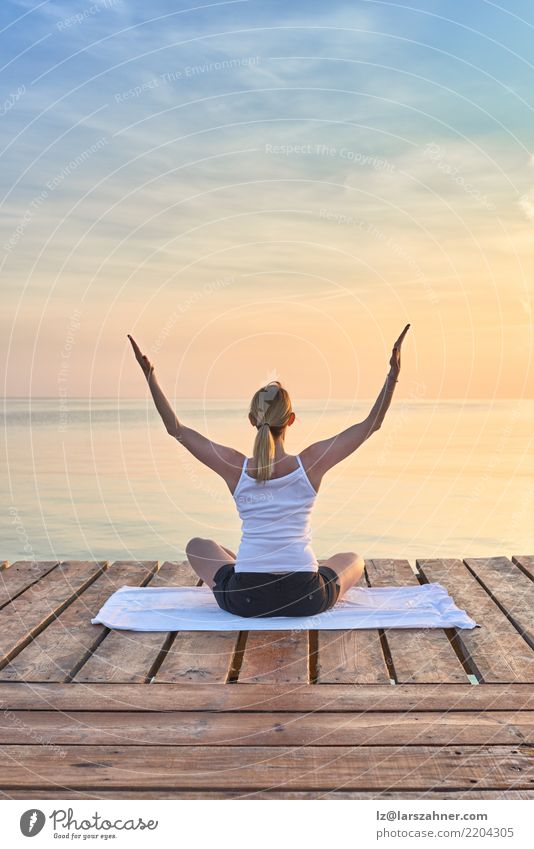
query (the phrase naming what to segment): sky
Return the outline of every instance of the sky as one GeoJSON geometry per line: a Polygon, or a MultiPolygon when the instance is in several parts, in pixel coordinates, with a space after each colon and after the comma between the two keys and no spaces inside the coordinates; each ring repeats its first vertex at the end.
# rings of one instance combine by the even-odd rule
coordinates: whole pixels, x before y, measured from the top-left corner
{"type": "Polygon", "coordinates": [[[530,2],[440,1],[287,2],[254,0],[194,4],[116,0],[69,2],[10,0],[1,4],[0,266],[2,293],[0,344],[6,396],[144,397],[147,390],[125,334],[132,333],[154,364],[162,385],[173,398],[246,398],[268,379],[279,379],[300,398],[375,398],[383,384],[393,343],[406,323],[412,323],[403,347],[398,395],[407,399],[534,398],[532,324],[534,253],[534,8],[530,2]]]}

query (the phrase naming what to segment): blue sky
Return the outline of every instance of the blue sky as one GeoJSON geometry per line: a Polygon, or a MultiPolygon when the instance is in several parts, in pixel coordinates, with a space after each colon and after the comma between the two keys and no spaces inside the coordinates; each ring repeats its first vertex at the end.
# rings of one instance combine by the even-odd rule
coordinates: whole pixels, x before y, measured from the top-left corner
{"type": "Polygon", "coordinates": [[[448,2],[235,2],[198,5],[130,2],[19,2],[3,2],[0,13],[2,47],[1,262],[5,306],[0,328],[7,365],[5,394],[54,395],[64,346],[74,314],[79,318],[69,364],[70,394],[133,395],[143,391],[129,367],[123,334],[133,331],[154,352],[178,394],[248,394],[259,377],[276,374],[297,382],[303,360],[314,374],[302,378],[302,394],[349,396],[355,384],[368,397],[380,386],[391,343],[406,321],[412,321],[411,376],[430,397],[534,396],[531,328],[534,207],[533,113],[534,10],[530,3],[448,2]]]}

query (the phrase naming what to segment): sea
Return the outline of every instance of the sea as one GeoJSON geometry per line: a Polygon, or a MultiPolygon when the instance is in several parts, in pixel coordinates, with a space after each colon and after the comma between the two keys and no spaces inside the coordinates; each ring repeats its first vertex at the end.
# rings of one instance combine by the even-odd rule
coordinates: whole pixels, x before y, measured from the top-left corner
{"type": "MultiPolygon", "coordinates": [[[[1,560],[184,560],[187,540],[194,536],[211,537],[235,552],[240,536],[240,523],[231,494],[223,481],[168,435],[150,399],[101,398],[4,398],[2,408],[1,560]]],[[[325,475],[313,511],[313,544],[317,556],[324,559],[339,551],[357,551],[367,558],[406,558],[414,565],[417,558],[534,555],[534,400],[439,400],[395,398],[383,424],[357,451],[325,475]]],[[[231,446],[251,456],[254,431],[247,419],[247,400],[174,400],[179,420],[218,443],[231,446]]],[[[297,453],[313,442],[336,434],[366,417],[374,401],[304,399],[295,404],[297,419],[286,435],[286,451],[297,453]]]]}

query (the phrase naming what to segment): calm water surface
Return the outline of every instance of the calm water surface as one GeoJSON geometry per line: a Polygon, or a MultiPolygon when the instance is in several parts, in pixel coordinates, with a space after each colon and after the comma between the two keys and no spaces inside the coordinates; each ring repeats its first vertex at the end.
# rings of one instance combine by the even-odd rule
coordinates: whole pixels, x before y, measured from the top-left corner
{"type": "MultiPolygon", "coordinates": [[[[183,559],[186,541],[193,536],[211,536],[235,551],[239,538],[239,521],[226,483],[190,455],[167,434],[149,400],[69,399],[67,409],[60,409],[58,399],[13,399],[2,402],[2,541],[0,559],[183,559]]],[[[382,427],[360,449],[324,477],[314,513],[314,548],[320,558],[344,549],[360,551],[365,557],[451,557],[534,553],[533,523],[534,507],[534,401],[407,401],[395,400],[382,427]]],[[[246,418],[246,401],[184,401],[175,402],[181,421],[217,441],[251,454],[253,431],[246,418]]],[[[338,432],[368,414],[372,402],[314,401],[297,403],[298,420],[288,433],[286,449],[295,454],[311,442],[338,432]]]]}

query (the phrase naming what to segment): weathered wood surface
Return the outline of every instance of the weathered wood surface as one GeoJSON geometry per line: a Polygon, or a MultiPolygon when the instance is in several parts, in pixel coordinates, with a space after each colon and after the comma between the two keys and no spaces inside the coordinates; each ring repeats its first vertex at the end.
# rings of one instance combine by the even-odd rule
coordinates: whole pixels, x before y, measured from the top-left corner
{"type": "MultiPolygon", "coordinates": [[[[391,684],[391,675],[383,650],[380,633],[376,628],[367,630],[343,630],[333,631],[319,630],[312,632],[316,649],[312,661],[312,667],[315,667],[314,681],[319,684],[391,684]]],[[[363,587],[368,585],[363,574],[357,585],[363,587]]]]}
{"type": "Polygon", "coordinates": [[[84,591],[105,568],[105,562],[91,562],[69,561],[63,563],[43,576],[38,582],[33,584],[24,592],[13,600],[0,611],[0,667],[9,662],[32,638],[49,624],[55,617],[84,591]]]}
{"type": "Polygon", "coordinates": [[[491,596],[531,648],[534,648],[534,582],[520,569],[506,557],[466,558],[464,561],[473,574],[491,596]]]}
{"type": "Polygon", "coordinates": [[[418,576],[404,560],[368,560],[365,580],[372,586],[403,585],[439,581],[482,627],[477,629],[253,632],[244,631],[156,633],[113,631],[89,622],[112,592],[124,585],[193,585],[200,582],[187,564],[127,561],[113,563],[18,563],[0,571],[0,708],[0,796],[7,798],[202,798],[241,799],[534,798],[534,557],[515,555],[512,561],[506,558],[418,559],[418,576]]]}
{"type": "Polygon", "coordinates": [[[3,607],[29,587],[57,566],[59,561],[17,561],[8,566],[6,561],[4,561],[5,565],[0,570],[0,608],[3,607]]]}
{"type": "Polygon", "coordinates": [[[444,789],[534,789],[534,759],[530,748],[509,746],[395,747],[379,746],[337,747],[302,747],[220,746],[170,747],[148,746],[63,746],[61,760],[51,746],[23,745],[2,745],[0,749],[0,789],[25,787],[115,788],[254,789],[298,789],[323,790],[341,786],[345,789],[400,789],[409,790],[444,789]]]}
{"type": "MultiPolygon", "coordinates": [[[[231,679],[235,671],[236,656],[239,639],[239,631],[222,631],[204,632],[183,630],[169,636],[169,640],[158,667],[154,672],[153,679],[159,682],[174,683],[224,683],[231,679]]],[[[202,583],[187,563],[179,565],[180,571],[175,585],[192,586],[202,583]]]]}
{"type": "Polygon", "coordinates": [[[534,652],[460,559],[419,559],[416,564],[428,582],[437,582],[445,587],[457,605],[465,610],[482,627],[473,629],[455,629],[453,644],[463,653],[472,673],[481,681],[488,683],[521,682],[534,682],[534,652]]]}
{"type": "Polygon", "coordinates": [[[512,685],[404,685],[385,687],[381,685],[369,685],[354,687],[343,685],[280,685],[258,684],[254,686],[237,683],[228,685],[212,684],[76,684],[20,683],[0,683],[0,706],[10,710],[111,711],[145,711],[206,710],[271,712],[276,711],[303,712],[315,711],[344,712],[386,712],[480,710],[534,710],[534,684],[512,685]]]}
{"type": "Polygon", "coordinates": [[[379,632],[375,630],[358,630],[334,631],[318,630],[317,635],[316,684],[391,684],[391,678],[383,651],[379,632]]]}
{"type": "Polygon", "coordinates": [[[241,790],[171,790],[164,788],[156,790],[121,789],[109,790],[73,790],[61,788],[61,792],[46,790],[35,790],[31,789],[0,791],[0,798],[11,799],[60,799],[94,800],[114,799],[141,800],[148,799],[225,800],[275,800],[279,799],[300,801],[311,800],[384,800],[392,799],[419,800],[450,800],[454,799],[469,800],[487,799],[492,800],[508,799],[521,800],[534,799],[534,790],[474,790],[467,788],[460,790],[450,790],[446,788],[439,791],[426,790],[412,791],[394,791],[377,789],[373,791],[346,791],[338,790],[306,791],[290,790],[286,791],[268,790],[251,791],[241,790]]]}
{"type": "Polygon", "coordinates": [[[261,683],[282,683],[287,682],[299,684],[306,684],[310,681],[309,658],[309,632],[301,630],[292,630],[288,631],[250,631],[247,636],[238,680],[242,683],[254,684],[261,683]]]}
{"type": "MultiPolygon", "coordinates": [[[[440,629],[385,629],[384,633],[391,655],[395,680],[399,683],[448,683],[463,682],[468,686],[469,680],[445,632],[440,629]]],[[[407,560],[395,560],[387,559],[372,559],[366,563],[366,570],[370,587],[376,587],[419,585],[419,583],[407,560]]]]}
{"type": "Polygon", "coordinates": [[[225,683],[235,676],[238,659],[238,647],[240,632],[234,631],[217,631],[207,632],[183,631],[177,633],[164,656],[161,664],[154,676],[155,681],[165,683],[225,683]]]}
{"type": "Polygon", "coordinates": [[[534,555],[527,556],[525,555],[512,555],[512,562],[518,566],[523,572],[533,580],[534,580],[534,555]]]}
{"type": "Polygon", "coordinates": [[[91,624],[91,620],[111,594],[124,585],[143,585],[153,573],[156,565],[154,561],[149,565],[134,561],[116,561],[108,568],[68,607],[61,613],[18,654],[0,673],[0,680],[67,682],[93,653],[110,630],[103,626],[91,624]]]}
{"type": "MultiPolygon", "coordinates": [[[[144,683],[149,680],[153,667],[164,648],[168,639],[168,634],[164,632],[139,632],[123,630],[107,631],[106,635],[86,661],[79,669],[73,679],[77,682],[121,682],[144,683]]],[[[157,561],[146,561],[139,564],[144,580],[135,580],[136,584],[158,587],[172,585],[177,581],[185,578],[176,564],[167,562],[157,571],[159,565],[157,561]]]]}
{"type": "Polygon", "coordinates": [[[534,711],[450,711],[397,713],[393,722],[391,713],[370,712],[353,714],[326,712],[312,714],[279,712],[249,713],[194,711],[151,712],[93,711],[63,712],[51,711],[12,711],[7,715],[0,715],[0,744],[35,743],[36,735],[48,745],[140,745],[183,746],[213,745],[240,746],[358,746],[363,745],[400,746],[423,745],[441,746],[468,745],[517,745],[534,744],[534,711]]]}

